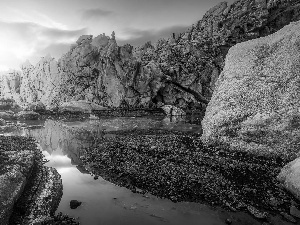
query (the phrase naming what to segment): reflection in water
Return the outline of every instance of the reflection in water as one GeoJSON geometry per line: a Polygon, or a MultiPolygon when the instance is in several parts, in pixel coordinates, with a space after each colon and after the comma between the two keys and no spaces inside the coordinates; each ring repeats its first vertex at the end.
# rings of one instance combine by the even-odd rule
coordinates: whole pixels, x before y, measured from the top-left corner
{"type": "Polygon", "coordinates": [[[145,225],[160,224],[164,224],[181,225],[183,224],[220,225],[225,223],[221,220],[218,212],[214,211],[203,205],[190,203],[174,203],[165,199],[159,199],[153,196],[133,193],[125,188],[119,187],[101,178],[94,180],[92,176],[81,166],[80,157],[82,148],[90,145],[94,138],[89,131],[99,131],[97,135],[102,135],[102,130],[124,130],[140,128],[147,129],[147,128],[174,129],[174,124],[164,121],[155,120],[147,118],[119,118],[107,120],[93,120],[82,122],[64,122],[49,120],[45,121],[43,128],[26,130],[26,135],[34,137],[39,143],[45,156],[49,161],[46,165],[56,168],[62,177],[63,185],[63,196],[57,211],[65,213],[73,217],[79,217],[79,221],[84,225],[94,225],[99,224],[130,225],[141,224],[145,225]],[[70,209],[69,202],[74,199],[84,202],[81,206],[76,209],[70,209]]]}

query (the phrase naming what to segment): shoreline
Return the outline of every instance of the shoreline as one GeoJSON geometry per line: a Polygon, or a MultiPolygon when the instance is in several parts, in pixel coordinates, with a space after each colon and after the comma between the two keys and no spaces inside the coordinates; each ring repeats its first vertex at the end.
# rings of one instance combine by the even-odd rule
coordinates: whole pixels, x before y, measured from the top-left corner
{"type": "MultiPolygon", "coordinates": [[[[223,211],[230,214],[246,213],[255,221],[263,222],[280,221],[299,221],[289,215],[289,210],[292,205],[300,206],[300,202],[282,188],[276,178],[281,168],[291,160],[282,155],[260,155],[230,150],[223,146],[205,146],[200,139],[200,135],[186,132],[151,129],[145,130],[135,129],[130,131],[104,131],[99,137],[97,132],[93,132],[94,136],[93,145],[81,151],[81,159],[85,168],[95,176],[99,176],[119,186],[125,187],[136,193],[143,195],[151,194],[163,198],[167,198],[174,202],[193,202],[208,205],[219,211],[223,211]]],[[[54,215],[62,194],[62,186],[60,176],[55,169],[43,166],[43,155],[36,147],[35,141],[31,138],[17,137],[1,137],[1,140],[12,139],[23,144],[24,149],[30,148],[34,152],[35,164],[30,177],[26,178],[30,181],[15,206],[11,224],[17,224],[19,220],[23,225],[28,218],[25,214],[32,218],[42,218],[43,224],[55,224],[55,221],[69,221],[68,224],[78,224],[73,219],[63,215],[54,215]],[[36,214],[41,208],[45,208],[43,212],[36,214]],[[32,186],[38,191],[32,192],[32,186]],[[30,204],[35,201],[39,204],[30,204]],[[48,186],[48,192],[44,187],[48,186]],[[49,179],[51,184],[49,189],[49,179]],[[47,193],[48,197],[43,196],[47,193]]]]}
{"type": "Polygon", "coordinates": [[[232,151],[223,146],[204,146],[199,139],[198,135],[179,132],[170,132],[153,130],[147,131],[137,130],[129,132],[107,132],[104,138],[95,139],[94,145],[85,150],[81,158],[86,169],[96,176],[100,176],[117,185],[122,186],[141,194],[149,193],[162,198],[167,198],[174,202],[186,201],[207,204],[213,207],[219,207],[234,212],[246,212],[261,222],[269,222],[277,215],[283,215],[287,221],[292,222],[293,218],[288,217],[290,208],[294,204],[299,205],[299,201],[281,187],[276,177],[280,170],[290,159],[280,158],[285,156],[263,155],[257,155],[245,152],[232,151]]]}

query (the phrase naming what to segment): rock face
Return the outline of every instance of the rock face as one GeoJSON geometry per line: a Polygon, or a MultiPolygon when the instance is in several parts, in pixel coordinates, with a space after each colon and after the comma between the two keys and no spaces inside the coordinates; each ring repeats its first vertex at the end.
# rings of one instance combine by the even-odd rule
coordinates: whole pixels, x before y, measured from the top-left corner
{"type": "Polygon", "coordinates": [[[278,180],[282,183],[283,183],[284,187],[288,190],[296,197],[299,199],[300,199],[300,158],[298,158],[288,164],[283,168],[278,176],[278,180]]]}
{"type": "Polygon", "coordinates": [[[21,70],[22,68],[22,75],[21,79],[22,81],[20,89],[20,96],[21,102],[26,103],[31,103],[39,101],[48,107],[54,105],[53,101],[57,98],[57,95],[59,95],[60,85],[64,85],[61,82],[61,71],[58,64],[54,58],[48,56],[43,58],[38,62],[36,66],[31,65],[28,61],[22,65],[21,70]]]}
{"type": "Polygon", "coordinates": [[[12,70],[4,74],[0,74],[0,84],[1,82],[0,88],[1,98],[4,99],[13,99],[18,102],[20,102],[20,98],[21,78],[21,72],[19,71],[12,70]]]}
{"type": "Polygon", "coordinates": [[[39,100],[48,108],[58,106],[63,102],[85,100],[108,107],[142,107],[168,105],[174,105],[181,108],[191,108],[204,109],[215,88],[215,83],[224,66],[224,60],[229,48],[238,43],[271,34],[293,21],[298,21],[300,6],[298,0],[278,0],[274,1],[258,0],[239,0],[231,5],[223,2],[209,10],[200,21],[189,28],[186,32],[165,40],[160,40],[154,46],[150,43],[135,48],[130,45],[118,46],[116,41],[114,31],[111,37],[100,35],[94,38],[90,35],[81,36],[68,52],[57,61],[50,57],[45,57],[34,67],[29,62],[22,66],[20,93],[19,97],[12,94],[13,88],[4,88],[1,95],[10,96],[23,102],[31,103],[39,100]]]}
{"type": "Polygon", "coordinates": [[[204,141],[213,143],[219,141],[227,143],[234,147],[240,148],[254,152],[272,151],[279,154],[283,153],[294,158],[299,151],[300,141],[300,88],[299,84],[300,80],[300,22],[294,22],[274,34],[261,38],[238,44],[230,49],[226,59],[225,67],[216,84],[216,89],[209,104],[204,118],[202,122],[203,129],[203,133],[202,137],[204,141]]]}

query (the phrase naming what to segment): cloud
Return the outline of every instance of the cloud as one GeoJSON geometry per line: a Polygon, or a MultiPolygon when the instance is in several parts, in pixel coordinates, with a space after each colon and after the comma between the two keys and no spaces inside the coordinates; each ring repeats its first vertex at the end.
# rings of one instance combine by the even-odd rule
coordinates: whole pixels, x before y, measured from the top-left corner
{"type": "Polygon", "coordinates": [[[114,12],[107,10],[106,10],[99,8],[95,8],[97,9],[90,9],[82,11],[82,19],[85,20],[96,19],[105,17],[109,16],[114,12]]]}
{"type": "Polygon", "coordinates": [[[119,38],[117,39],[119,44],[124,44],[128,43],[132,45],[137,46],[142,45],[147,42],[150,41],[153,43],[160,39],[160,38],[164,38],[171,37],[173,33],[178,34],[184,32],[188,29],[189,26],[183,25],[180,25],[176,26],[172,26],[157,30],[152,29],[150,30],[145,30],[133,28],[127,28],[123,30],[123,33],[126,38],[119,38]]]}
{"type": "Polygon", "coordinates": [[[80,35],[86,34],[86,28],[75,30],[71,30],[49,27],[41,25],[37,23],[29,22],[9,22],[0,20],[0,65],[5,65],[9,67],[18,69],[20,64],[28,59],[36,59],[49,53],[53,56],[57,57],[64,53],[67,48],[66,46],[76,41],[80,35]]]}

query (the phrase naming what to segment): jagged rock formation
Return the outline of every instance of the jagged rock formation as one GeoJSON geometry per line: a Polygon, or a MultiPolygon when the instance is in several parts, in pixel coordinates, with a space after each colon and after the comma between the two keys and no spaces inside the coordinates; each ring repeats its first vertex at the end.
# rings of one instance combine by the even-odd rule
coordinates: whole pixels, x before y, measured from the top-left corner
{"type": "Polygon", "coordinates": [[[216,85],[216,89],[209,104],[204,118],[202,122],[203,130],[203,140],[210,142],[216,142],[220,141],[230,144],[231,146],[258,153],[271,152],[288,156],[295,157],[299,151],[300,141],[300,121],[299,117],[300,99],[300,53],[299,49],[300,43],[300,22],[294,22],[275,33],[266,37],[238,44],[230,49],[226,59],[226,63],[224,69],[219,78],[216,85]]]}
{"type": "Polygon", "coordinates": [[[22,101],[17,103],[23,103],[42,102],[46,106],[52,106],[53,99],[56,99],[59,92],[60,85],[64,85],[61,82],[61,72],[56,60],[49,56],[43,58],[38,62],[36,66],[31,65],[29,61],[28,61],[22,65],[22,74],[21,79],[22,81],[20,91],[20,99],[22,101]]]}
{"type": "Polygon", "coordinates": [[[195,24],[186,32],[165,40],[160,40],[154,46],[147,42],[144,46],[135,48],[129,45],[118,46],[116,41],[114,31],[111,37],[100,35],[94,38],[90,35],[83,35],[58,62],[50,57],[43,58],[35,67],[27,63],[22,67],[23,73],[20,91],[23,102],[41,101],[49,108],[59,105],[61,102],[83,100],[93,102],[108,107],[118,107],[122,106],[137,107],[142,106],[147,107],[155,105],[175,105],[182,108],[195,108],[204,109],[210,98],[215,88],[215,83],[224,66],[224,60],[229,48],[238,43],[271,34],[293,21],[299,20],[300,5],[297,0],[239,0],[231,5],[223,2],[209,10],[200,21],[195,24]]]}
{"type": "Polygon", "coordinates": [[[1,73],[0,76],[0,83],[1,83],[0,87],[1,99],[13,99],[18,102],[20,102],[20,98],[19,100],[20,95],[21,81],[21,73],[20,71],[12,70],[6,73],[1,73]]]}
{"type": "Polygon", "coordinates": [[[284,187],[288,190],[296,197],[300,200],[300,158],[298,158],[288,164],[284,167],[283,168],[278,176],[278,180],[282,183],[283,183],[284,187]]]}

